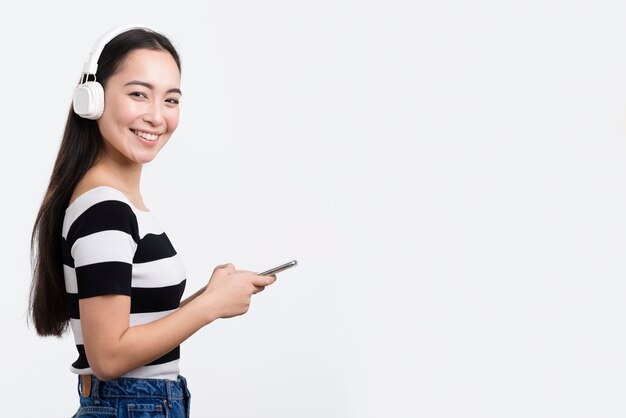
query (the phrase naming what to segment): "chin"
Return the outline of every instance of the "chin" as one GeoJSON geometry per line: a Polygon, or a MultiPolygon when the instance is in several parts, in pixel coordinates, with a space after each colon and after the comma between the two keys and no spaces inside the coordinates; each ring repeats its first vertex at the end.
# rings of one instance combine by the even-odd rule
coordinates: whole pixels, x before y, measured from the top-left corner
{"type": "Polygon", "coordinates": [[[157,156],[150,156],[152,157],[137,158],[133,160],[136,162],[142,164],[144,164],[152,162],[156,157],[157,156]]]}
{"type": "Polygon", "coordinates": [[[126,159],[130,162],[138,164],[143,164],[148,163],[152,161],[157,157],[158,153],[128,153],[130,154],[126,154],[126,159]]]}

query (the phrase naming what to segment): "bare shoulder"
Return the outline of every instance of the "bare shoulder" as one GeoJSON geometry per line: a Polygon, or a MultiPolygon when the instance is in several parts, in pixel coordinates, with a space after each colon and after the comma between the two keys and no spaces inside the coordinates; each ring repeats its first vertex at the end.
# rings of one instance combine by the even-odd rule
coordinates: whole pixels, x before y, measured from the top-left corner
{"type": "Polygon", "coordinates": [[[90,169],[83,177],[79,182],[75,188],[70,199],[69,204],[73,203],[78,197],[88,191],[97,187],[104,186],[109,186],[113,187],[113,185],[106,181],[106,179],[95,171],[90,169]]]}
{"type": "Polygon", "coordinates": [[[97,166],[90,169],[77,184],[73,192],[68,205],[70,205],[81,195],[91,190],[99,187],[106,186],[117,190],[124,195],[131,205],[141,211],[149,211],[144,204],[139,192],[133,192],[120,187],[116,182],[112,181],[112,176],[106,170],[100,169],[97,166]]]}

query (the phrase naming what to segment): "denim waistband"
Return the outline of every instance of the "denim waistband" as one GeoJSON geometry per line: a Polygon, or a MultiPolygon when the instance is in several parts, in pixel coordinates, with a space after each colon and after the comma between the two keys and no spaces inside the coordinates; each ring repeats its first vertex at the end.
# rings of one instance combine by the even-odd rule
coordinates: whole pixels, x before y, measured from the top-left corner
{"type": "MultiPolygon", "coordinates": [[[[101,398],[161,398],[170,401],[186,399],[189,395],[186,380],[183,376],[179,375],[177,380],[130,378],[122,377],[105,381],[99,379],[95,376],[91,375],[91,392],[90,397],[96,399],[101,398]]],[[[81,378],[79,375],[79,394],[81,391],[81,378]]]]}

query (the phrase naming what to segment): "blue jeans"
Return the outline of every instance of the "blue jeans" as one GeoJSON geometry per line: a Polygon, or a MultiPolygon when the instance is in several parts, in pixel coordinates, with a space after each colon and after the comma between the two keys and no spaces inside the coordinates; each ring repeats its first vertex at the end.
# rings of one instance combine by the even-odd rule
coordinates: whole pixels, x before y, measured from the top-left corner
{"type": "Polygon", "coordinates": [[[120,378],[104,381],[100,380],[94,376],[91,376],[91,388],[89,396],[84,396],[80,393],[82,388],[80,375],[79,382],[80,408],[72,418],[98,418],[102,417],[131,418],[154,418],[158,417],[177,418],[188,418],[190,411],[190,397],[185,378],[179,375],[177,381],[156,379],[120,378]]]}

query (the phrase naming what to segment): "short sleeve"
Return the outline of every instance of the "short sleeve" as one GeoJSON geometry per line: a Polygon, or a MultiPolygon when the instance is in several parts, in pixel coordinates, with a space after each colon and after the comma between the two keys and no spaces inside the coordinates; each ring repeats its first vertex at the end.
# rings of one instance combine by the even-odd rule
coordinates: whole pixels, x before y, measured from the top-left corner
{"type": "Polygon", "coordinates": [[[72,224],[67,235],[67,243],[75,270],[79,299],[109,294],[131,295],[132,264],[139,240],[137,219],[131,207],[126,203],[115,200],[108,200],[94,204],[84,211],[72,224]]]}

